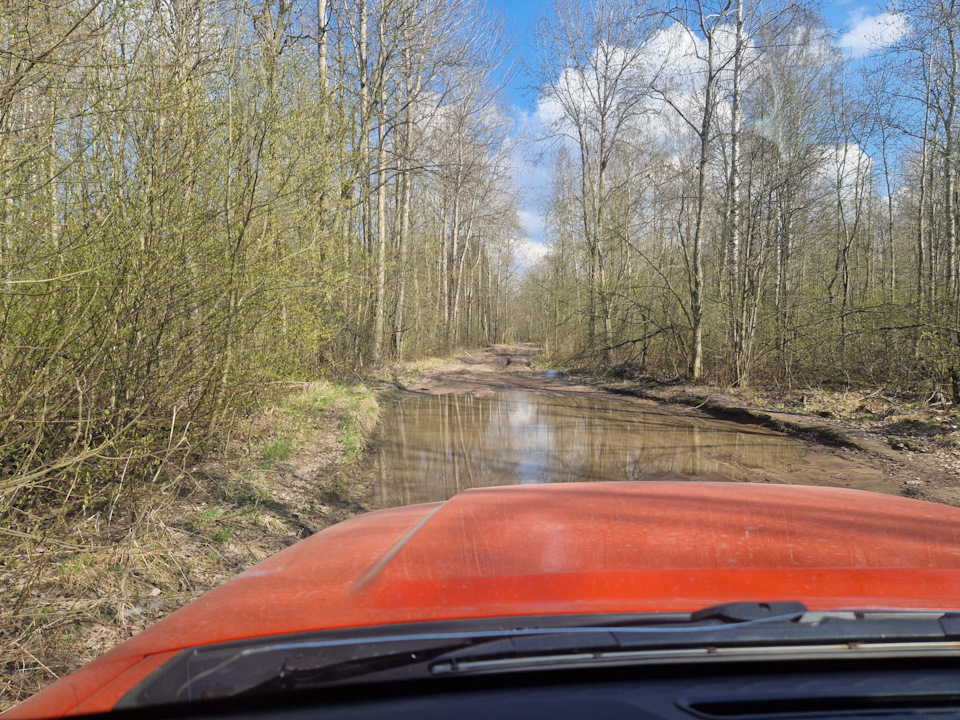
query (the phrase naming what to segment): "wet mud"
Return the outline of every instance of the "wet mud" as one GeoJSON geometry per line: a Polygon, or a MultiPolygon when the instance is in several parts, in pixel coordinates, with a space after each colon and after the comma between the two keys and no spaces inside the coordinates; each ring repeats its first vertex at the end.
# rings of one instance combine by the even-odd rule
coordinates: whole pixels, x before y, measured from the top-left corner
{"type": "Polygon", "coordinates": [[[405,397],[387,412],[376,460],[378,475],[376,506],[383,507],[444,500],[464,489],[484,486],[603,480],[641,480],[668,476],[747,480],[755,471],[788,472],[802,462],[808,450],[802,442],[765,429],[721,420],[678,416],[655,407],[647,407],[621,400],[569,394],[503,390],[485,396],[450,394],[405,397]]]}

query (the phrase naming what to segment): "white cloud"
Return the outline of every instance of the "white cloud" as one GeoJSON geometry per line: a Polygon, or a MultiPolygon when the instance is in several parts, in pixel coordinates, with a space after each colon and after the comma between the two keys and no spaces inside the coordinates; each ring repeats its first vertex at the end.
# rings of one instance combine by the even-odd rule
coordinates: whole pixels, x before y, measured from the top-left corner
{"type": "MultiPolygon", "coordinates": [[[[519,209],[519,224],[525,237],[524,242],[531,241],[535,243],[541,243],[545,236],[545,222],[539,209],[542,201],[542,194],[550,185],[550,175],[549,162],[542,162],[540,145],[533,139],[538,131],[535,116],[515,107],[514,115],[517,119],[519,141],[512,146],[510,152],[509,169],[520,192],[519,209]]],[[[522,247],[519,253],[522,257],[525,251],[522,247]]]]}
{"type": "Polygon", "coordinates": [[[544,242],[537,242],[530,239],[526,238],[521,248],[520,253],[526,264],[534,264],[548,254],[549,249],[544,242]]]}
{"type": "Polygon", "coordinates": [[[838,44],[840,48],[846,51],[854,58],[860,58],[889,45],[901,39],[908,33],[908,20],[903,14],[886,12],[871,16],[865,14],[864,9],[852,12],[850,17],[851,29],[840,37],[838,44]]]}
{"type": "MultiPolygon", "coordinates": [[[[611,45],[595,49],[587,70],[564,68],[551,86],[545,88],[537,100],[535,112],[524,117],[523,122],[536,137],[550,136],[574,151],[577,147],[579,124],[589,133],[597,131],[597,107],[600,96],[598,73],[605,69],[623,70],[622,80],[614,94],[602,100],[602,105],[615,108],[612,115],[619,123],[612,131],[630,135],[634,144],[640,146],[658,144],[671,147],[673,152],[681,152],[696,141],[688,123],[698,124],[703,111],[703,96],[706,79],[706,39],[678,22],[661,29],[648,38],[641,47],[628,51],[611,45]],[[639,103],[634,100],[637,94],[645,96],[639,103]],[[623,114],[617,105],[625,101],[623,114]]],[[[733,26],[721,25],[716,28],[715,62],[726,69],[721,73],[720,90],[723,95],[716,108],[717,122],[722,125],[729,122],[729,101],[727,97],[732,76],[730,59],[735,49],[736,35],[733,26]]],[[[748,38],[748,54],[756,53],[748,38]]]]}
{"type": "Polygon", "coordinates": [[[602,43],[593,49],[584,67],[568,67],[561,70],[556,80],[544,87],[537,100],[535,113],[527,119],[540,136],[549,135],[555,139],[564,138],[571,147],[575,145],[581,133],[591,134],[596,133],[599,107],[606,109],[606,122],[617,124],[608,132],[615,132],[638,122],[645,113],[645,106],[636,102],[637,97],[649,91],[649,81],[665,61],[662,55],[670,52],[674,44],[661,41],[657,47],[651,48],[654,43],[652,38],[638,48],[624,48],[614,44],[602,43]]]}
{"type": "Polygon", "coordinates": [[[520,215],[520,221],[527,235],[527,241],[536,244],[541,244],[545,235],[545,221],[543,217],[539,212],[535,212],[528,210],[521,210],[520,215]]]}
{"type": "Polygon", "coordinates": [[[822,198],[840,202],[842,211],[848,222],[853,223],[860,203],[868,189],[867,185],[872,168],[872,160],[865,150],[855,143],[848,143],[838,146],[821,146],[817,148],[819,159],[811,180],[811,190],[822,198]]]}

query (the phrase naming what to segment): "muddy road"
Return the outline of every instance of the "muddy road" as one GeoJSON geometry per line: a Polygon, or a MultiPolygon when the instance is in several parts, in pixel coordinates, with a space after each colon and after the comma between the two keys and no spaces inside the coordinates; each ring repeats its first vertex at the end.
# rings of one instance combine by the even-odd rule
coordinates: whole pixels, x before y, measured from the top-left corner
{"type": "Polygon", "coordinates": [[[396,406],[387,410],[378,453],[375,507],[445,499],[461,489],[486,485],[588,479],[683,479],[850,487],[960,505],[958,483],[934,457],[892,449],[884,435],[818,417],[747,406],[730,397],[712,396],[695,408],[678,402],[670,393],[644,392],[531,370],[530,361],[540,348],[532,344],[492,347],[426,368],[404,391],[396,406]]]}

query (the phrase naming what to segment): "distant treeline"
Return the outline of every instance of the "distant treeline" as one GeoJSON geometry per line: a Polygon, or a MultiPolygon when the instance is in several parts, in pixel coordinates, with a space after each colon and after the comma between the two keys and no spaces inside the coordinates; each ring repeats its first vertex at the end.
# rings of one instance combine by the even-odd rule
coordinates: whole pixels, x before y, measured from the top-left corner
{"type": "Polygon", "coordinates": [[[553,143],[553,192],[547,204],[551,253],[526,280],[527,334],[546,339],[551,354],[588,357],[596,362],[731,384],[887,383],[947,396],[960,394],[960,275],[957,252],[960,157],[960,5],[954,0],[902,0],[841,39],[828,29],[815,4],[785,0],[712,0],[661,5],[627,0],[560,0],[538,28],[539,114],[553,143]]]}
{"type": "Polygon", "coordinates": [[[250,409],[274,381],[305,380],[379,361],[494,340],[502,335],[506,298],[499,281],[510,274],[518,213],[506,170],[510,150],[505,119],[491,77],[504,52],[498,20],[472,0],[0,0],[0,533],[42,532],[52,509],[95,503],[122,488],[169,475],[169,468],[224,434],[234,418],[250,409]]]}

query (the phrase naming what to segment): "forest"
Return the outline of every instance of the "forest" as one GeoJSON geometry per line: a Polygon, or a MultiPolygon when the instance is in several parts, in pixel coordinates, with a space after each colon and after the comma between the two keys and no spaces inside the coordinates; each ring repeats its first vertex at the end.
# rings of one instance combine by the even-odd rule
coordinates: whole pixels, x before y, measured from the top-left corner
{"type": "Polygon", "coordinates": [[[904,0],[889,7],[868,51],[844,49],[815,6],[800,0],[584,0],[555,0],[541,12],[521,64],[509,62],[511,37],[494,5],[469,0],[1,0],[0,13],[0,532],[16,537],[32,526],[31,504],[43,498],[86,506],[92,488],[155,479],[219,441],[234,423],[282,383],[364,373],[368,368],[505,340],[537,340],[552,359],[734,386],[756,383],[788,387],[854,383],[909,388],[946,403],[960,399],[960,272],[958,268],[960,13],[956,0],[904,0]],[[547,254],[526,257],[522,209],[538,202],[546,225],[547,254]],[[537,111],[522,120],[503,92],[519,76],[529,87],[537,111]],[[537,198],[517,180],[520,166],[536,167],[547,185],[537,198]]]}
{"type": "Polygon", "coordinates": [[[535,74],[542,136],[550,143],[551,185],[545,200],[551,253],[521,279],[527,307],[539,310],[517,321],[526,333],[545,342],[549,356],[584,358],[588,364],[736,387],[753,383],[784,388],[872,385],[923,393],[933,402],[960,400],[960,336],[957,251],[960,6],[953,0],[904,0],[883,11],[861,49],[845,49],[812,4],[723,0],[654,8],[600,2],[590,6],[562,2],[539,22],[535,74]]]}

